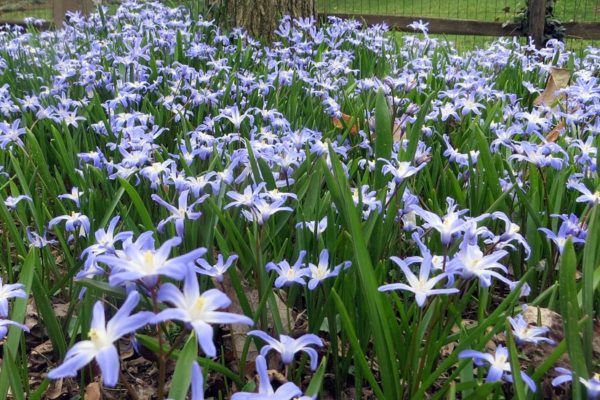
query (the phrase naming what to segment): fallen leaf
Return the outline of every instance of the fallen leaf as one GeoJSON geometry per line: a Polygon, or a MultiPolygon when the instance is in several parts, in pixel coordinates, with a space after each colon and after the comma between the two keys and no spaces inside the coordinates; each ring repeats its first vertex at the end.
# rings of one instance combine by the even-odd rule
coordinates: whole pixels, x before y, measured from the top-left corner
{"type": "Polygon", "coordinates": [[[561,120],[546,136],[546,140],[549,142],[556,142],[559,138],[561,134],[564,130],[566,126],[564,120],[561,120]]]}
{"type": "Polygon", "coordinates": [[[53,304],[53,309],[56,316],[56,317],[61,318],[66,318],[68,314],[69,306],[69,304],[59,303],[55,303],[57,304],[53,304]]]}
{"type": "Polygon", "coordinates": [[[528,306],[522,313],[524,319],[528,325],[535,326],[545,327],[549,328],[548,334],[546,336],[554,340],[558,343],[564,338],[563,329],[563,323],[561,315],[549,309],[532,306],[528,306]]]}
{"type": "Polygon", "coordinates": [[[102,399],[102,395],[100,385],[98,382],[93,382],[89,384],[88,384],[85,390],[84,399],[85,400],[100,400],[102,399]]]}
{"type": "Polygon", "coordinates": [[[60,379],[54,380],[51,381],[46,391],[45,392],[45,398],[50,399],[48,400],[53,400],[57,399],[62,396],[63,392],[63,380],[61,377],[60,379]]]}
{"type": "Polygon", "coordinates": [[[562,89],[568,86],[571,74],[568,69],[558,68],[552,68],[548,77],[544,91],[534,100],[534,105],[539,105],[543,104],[547,106],[551,106],[552,104],[558,97],[556,93],[559,89],[562,89]]]}
{"type": "Polygon", "coordinates": [[[335,117],[332,118],[333,126],[339,129],[344,129],[346,124],[346,126],[351,125],[350,133],[353,135],[357,135],[359,130],[359,126],[356,118],[346,114],[342,113],[342,119],[344,123],[339,119],[335,117]]]}
{"type": "MultiPolygon", "coordinates": [[[[242,354],[246,340],[247,333],[250,329],[246,324],[230,324],[230,330],[231,340],[233,347],[234,359],[236,360],[231,364],[234,369],[238,364],[239,358],[242,354]]],[[[228,274],[225,274],[222,289],[232,301],[231,305],[229,306],[228,311],[237,314],[243,314],[243,311],[239,302],[237,294],[232,285],[231,280],[228,274]]],[[[254,363],[258,352],[253,342],[251,342],[248,350],[246,359],[247,363],[254,363]]],[[[245,291],[248,298],[251,304],[259,304],[257,291],[246,286],[245,291]],[[254,298],[257,300],[252,300],[254,298]]]]}

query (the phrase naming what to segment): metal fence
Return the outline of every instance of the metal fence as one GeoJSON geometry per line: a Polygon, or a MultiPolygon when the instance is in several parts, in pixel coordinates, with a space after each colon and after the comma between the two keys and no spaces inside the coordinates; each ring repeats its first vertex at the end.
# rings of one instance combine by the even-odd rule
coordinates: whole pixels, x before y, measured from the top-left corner
{"type": "MultiPolygon", "coordinates": [[[[315,0],[317,11],[321,17],[331,15],[355,17],[369,23],[385,22],[399,31],[406,30],[406,25],[416,19],[422,19],[430,22],[430,32],[456,43],[459,48],[470,48],[477,45],[481,45],[497,36],[506,35],[520,35],[514,24],[509,24],[527,7],[527,0],[315,0]]],[[[600,0],[554,0],[554,17],[566,26],[568,46],[573,49],[580,49],[591,44],[600,47],[600,0]]],[[[92,0],[0,0],[0,23],[22,21],[27,16],[55,22],[61,22],[63,12],[78,2],[88,2],[92,0]]],[[[119,0],[104,0],[103,3],[115,7],[119,0]]],[[[545,2],[551,0],[530,0],[530,2],[545,2]]]]}
{"type": "MultiPolygon", "coordinates": [[[[526,7],[526,0],[317,0],[317,9],[323,13],[344,13],[410,16],[420,18],[440,18],[504,22],[510,20],[526,7]]],[[[554,0],[555,17],[559,20],[565,22],[600,22],[600,0],[554,0]]]]}
{"type": "MultiPolygon", "coordinates": [[[[514,23],[515,19],[529,7],[537,5],[543,10],[547,0],[468,0],[316,0],[318,13],[322,15],[352,16],[368,23],[385,22],[397,30],[406,31],[406,25],[413,20],[422,19],[429,22],[430,31],[457,42],[460,47],[468,47],[488,41],[494,37],[508,35],[519,35],[523,33],[518,25],[514,23]]],[[[588,45],[600,45],[600,0],[554,0],[554,18],[561,22],[566,30],[566,42],[570,48],[581,48],[588,45]]],[[[543,29],[543,13],[538,25],[538,29],[543,29]]]]}

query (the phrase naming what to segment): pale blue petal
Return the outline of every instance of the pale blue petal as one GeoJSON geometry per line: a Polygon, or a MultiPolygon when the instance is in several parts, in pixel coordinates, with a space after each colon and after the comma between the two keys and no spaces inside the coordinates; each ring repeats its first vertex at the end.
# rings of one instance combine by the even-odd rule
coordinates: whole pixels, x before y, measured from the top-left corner
{"type": "Polygon", "coordinates": [[[96,349],[94,345],[91,341],[84,341],[76,344],[68,351],[62,364],[48,373],[48,377],[51,379],[57,379],[65,377],[72,377],[77,375],[77,371],[89,363],[96,355],[96,349]]]}
{"type": "Polygon", "coordinates": [[[208,324],[200,321],[192,323],[192,327],[196,333],[199,345],[206,355],[208,357],[213,359],[216,355],[216,348],[213,341],[213,328],[208,324]]]}
{"type": "Polygon", "coordinates": [[[485,381],[489,383],[499,381],[504,373],[505,372],[501,369],[493,366],[491,366],[486,377],[485,381]]]}
{"type": "Polygon", "coordinates": [[[102,373],[102,379],[105,386],[110,387],[114,387],[117,383],[119,379],[120,365],[119,357],[117,350],[115,346],[107,346],[99,352],[96,356],[96,361],[98,364],[102,373]]]}
{"type": "Polygon", "coordinates": [[[204,400],[204,379],[201,368],[198,363],[194,361],[192,365],[192,370],[191,393],[191,400],[204,400]]]}

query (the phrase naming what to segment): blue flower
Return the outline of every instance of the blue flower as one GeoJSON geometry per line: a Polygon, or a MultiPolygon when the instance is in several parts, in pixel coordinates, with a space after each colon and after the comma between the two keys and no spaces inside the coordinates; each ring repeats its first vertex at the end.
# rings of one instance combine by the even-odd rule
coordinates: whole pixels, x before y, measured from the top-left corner
{"type": "MultiPolygon", "coordinates": [[[[594,374],[591,378],[587,379],[579,376],[579,381],[586,387],[587,391],[588,399],[595,400],[600,399],[600,374],[594,374]]],[[[571,382],[573,379],[573,372],[565,368],[558,367],[554,369],[561,374],[552,380],[552,385],[557,386],[561,385],[566,382],[571,382]]]]}
{"type": "Polygon", "coordinates": [[[195,272],[205,275],[213,277],[218,281],[216,282],[223,283],[224,275],[227,271],[239,257],[236,255],[230,255],[225,262],[222,254],[218,254],[217,259],[217,264],[211,265],[205,260],[201,258],[195,261],[200,265],[200,268],[197,268],[195,272]]]}
{"type": "Polygon", "coordinates": [[[302,396],[302,392],[293,382],[289,382],[282,385],[275,391],[272,386],[268,375],[266,361],[263,356],[259,355],[256,359],[256,370],[259,377],[259,384],[258,393],[240,392],[233,394],[230,400],[290,400],[302,396]]]}
{"type": "Polygon", "coordinates": [[[183,279],[187,270],[191,268],[194,262],[206,253],[206,248],[199,248],[188,253],[169,259],[170,250],[181,243],[179,236],[168,240],[156,250],[152,231],[141,234],[135,242],[129,240],[123,243],[123,250],[118,250],[113,254],[99,255],[97,261],[105,264],[112,268],[109,279],[109,283],[114,286],[139,280],[143,280],[146,285],[153,287],[156,283],[156,279],[160,274],[177,280],[183,279]]]}
{"type": "Polygon", "coordinates": [[[296,224],[296,228],[301,229],[299,228],[304,228],[315,234],[317,236],[319,236],[326,230],[328,222],[327,215],[318,221],[307,221],[296,224]]]}
{"type": "Polygon", "coordinates": [[[229,191],[225,194],[232,199],[234,200],[228,204],[223,208],[226,209],[232,207],[241,207],[239,206],[253,207],[261,198],[260,194],[265,189],[266,183],[262,182],[254,187],[251,185],[246,186],[242,194],[234,191],[229,191]]]}
{"type": "Polygon", "coordinates": [[[70,195],[69,193],[65,194],[62,194],[58,196],[57,197],[61,199],[66,199],[70,200],[74,202],[77,208],[81,207],[80,206],[80,196],[84,194],[83,193],[82,191],[81,193],[77,187],[72,187],[70,195]]]}
{"type": "Polygon", "coordinates": [[[109,322],[105,323],[105,312],[102,302],[98,301],[94,304],[91,326],[88,335],[89,339],[77,343],[66,354],[63,364],[49,372],[48,377],[52,379],[76,376],[77,371],[95,359],[101,370],[104,384],[109,387],[115,386],[119,379],[120,364],[118,352],[114,343],[124,336],[135,331],[150,322],[153,314],[149,312],[140,312],[131,316],[131,313],[137,305],[140,297],[136,291],[130,293],[125,302],[109,322]]]}
{"type": "MultiPolygon", "coordinates": [[[[472,350],[465,350],[458,354],[459,359],[472,358],[476,366],[482,366],[488,363],[489,369],[485,380],[487,383],[496,382],[504,379],[509,382],[512,382],[513,378],[511,374],[511,368],[509,360],[509,351],[503,346],[499,344],[494,355],[472,350]]],[[[522,379],[532,392],[536,392],[536,386],[532,379],[523,371],[519,371],[520,375],[522,379]]]]}
{"type": "Polygon", "coordinates": [[[416,31],[419,31],[423,33],[423,34],[427,34],[428,32],[428,28],[429,22],[424,22],[421,20],[417,20],[419,21],[414,21],[406,26],[416,31]]]}
{"type": "Polygon", "coordinates": [[[417,233],[415,233],[412,238],[421,246],[422,257],[413,257],[403,260],[397,257],[390,257],[390,260],[397,264],[401,269],[408,281],[408,285],[403,283],[396,283],[383,285],[378,288],[379,292],[394,290],[404,290],[409,291],[415,294],[415,299],[419,307],[423,307],[428,297],[433,295],[458,293],[460,291],[456,288],[435,289],[435,286],[441,281],[448,278],[448,274],[443,272],[432,278],[429,277],[432,270],[432,256],[428,249],[422,243],[417,233]],[[418,278],[409,268],[410,264],[421,262],[420,270],[418,278]]]}
{"type": "Polygon", "coordinates": [[[347,261],[337,265],[331,270],[329,267],[329,253],[327,249],[323,249],[320,254],[319,259],[318,265],[316,265],[309,263],[308,267],[310,270],[310,279],[308,283],[308,289],[313,290],[326,279],[338,276],[338,275],[342,268],[345,269],[349,268],[351,266],[351,262],[347,261]]]}
{"type": "Polygon", "coordinates": [[[385,175],[392,174],[395,184],[400,184],[406,179],[414,175],[420,171],[426,164],[425,162],[417,167],[411,166],[411,163],[406,161],[401,161],[397,162],[397,166],[394,166],[389,160],[385,159],[380,159],[378,160],[385,162],[381,169],[382,173],[385,175]]]}
{"type": "Polygon", "coordinates": [[[195,360],[192,365],[191,390],[191,400],[204,400],[204,379],[201,368],[195,360]]]}
{"type": "Polygon", "coordinates": [[[280,340],[277,340],[261,330],[255,330],[248,332],[248,335],[258,337],[267,343],[267,345],[262,347],[260,353],[261,356],[266,357],[266,356],[270,350],[276,350],[281,356],[282,361],[286,366],[293,362],[295,354],[302,351],[309,355],[311,369],[316,370],[318,362],[318,353],[312,348],[308,346],[313,345],[322,347],[323,345],[322,339],[313,334],[305,334],[296,339],[290,337],[282,334],[280,336],[280,340]]]}
{"type": "MultiPolygon", "coordinates": [[[[493,243],[496,247],[501,248],[506,246],[513,247],[510,243],[512,241],[516,241],[522,245],[526,253],[525,260],[528,260],[531,253],[531,249],[524,237],[519,233],[520,229],[519,225],[515,224],[509,219],[507,215],[502,212],[495,212],[491,214],[492,218],[496,219],[501,219],[505,224],[505,232],[496,238],[496,242],[493,243]]],[[[486,244],[492,244],[492,242],[490,241],[486,241],[486,244]]]]}
{"type": "Polygon", "coordinates": [[[0,122],[0,148],[4,149],[12,143],[16,144],[20,147],[24,147],[24,144],[20,137],[26,134],[26,128],[20,128],[21,120],[17,119],[12,122],[12,125],[5,122],[0,122]]]}
{"type": "Polygon", "coordinates": [[[88,234],[90,227],[90,223],[88,217],[80,213],[76,212],[71,212],[71,214],[63,215],[54,218],[49,221],[48,226],[50,228],[64,220],[65,222],[65,227],[67,232],[77,232],[78,229],[78,235],[84,237],[88,234]]]}
{"type": "Polygon", "coordinates": [[[14,326],[28,333],[30,331],[28,327],[24,325],[8,319],[0,319],[0,341],[4,339],[7,335],[9,326],[14,326]]]}
{"type": "Polygon", "coordinates": [[[87,277],[103,273],[103,271],[96,263],[97,256],[107,253],[110,254],[114,254],[116,243],[121,241],[130,240],[133,236],[133,232],[127,231],[115,234],[115,230],[121,217],[116,216],[111,219],[107,228],[105,229],[102,228],[97,230],[94,235],[95,235],[96,243],[88,247],[81,252],[81,257],[85,258],[84,269],[75,276],[78,278],[87,277]]]}
{"type": "Polygon", "coordinates": [[[198,211],[194,211],[193,208],[204,201],[209,195],[204,195],[196,200],[191,204],[188,205],[188,200],[189,190],[185,190],[180,193],[178,200],[178,206],[176,207],[166,202],[159,196],[155,194],[151,194],[151,198],[156,202],[167,209],[172,214],[165,219],[161,220],[157,226],[158,232],[163,232],[165,225],[174,220],[177,236],[183,239],[184,233],[184,224],[185,220],[195,220],[199,219],[202,213],[198,211]]]}
{"type": "Polygon", "coordinates": [[[32,198],[30,196],[24,195],[20,195],[15,197],[11,196],[7,196],[4,202],[5,206],[10,210],[12,210],[16,209],[17,205],[20,201],[27,200],[25,201],[33,202],[32,198]]]}
{"type": "Polygon", "coordinates": [[[279,276],[276,279],[274,283],[275,287],[278,288],[295,283],[302,285],[306,284],[304,277],[310,275],[310,268],[302,267],[304,258],[307,252],[303,250],[299,254],[298,258],[295,264],[291,266],[289,264],[285,259],[277,264],[270,262],[265,267],[267,271],[276,271],[279,276]]]}
{"type": "Polygon", "coordinates": [[[294,210],[289,207],[284,207],[283,204],[286,200],[284,199],[270,203],[262,199],[257,199],[251,207],[250,211],[246,210],[242,210],[242,214],[247,220],[251,222],[255,222],[260,225],[264,225],[269,218],[275,213],[283,211],[288,211],[290,212],[294,210]]]}
{"type": "Polygon", "coordinates": [[[49,245],[53,245],[59,243],[55,240],[46,238],[48,232],[44,232],[42,236],[31,230],[27,227],[26,233],[28,241],[29,241],[31,246],[38,248],[43,248],[49,245]]]}
{"type": "Polygon", "coordinates": [[[8,306],[8,300],[14,298],[28,298],[24,290],[24,285],[19,283],[13,284],[3,284],[0,277],[0,317],[7,318],[9,313],[8,306]]]}
{"type": "Polygon", "coordinates": [[[556,344],[553,340],[543,336],[549,332],[549,327],[530,327],[528,323],[524,319],[523,315],[519,314],[515,318],[507,317],[512,327],[515,339],[518,344],[529,343],[538,344],[542,342],[545,342],[549,344],[556,344]]]}
{"type": "Polygon", "coordinates": [[[593,193],[582,183],[577,183],[570,186],[578,191],[582,194],[576,199],[576,202],[587,202],[592,206],[596,204],[600,204],[600,190],[593,193]]]}
{"type": "Polygon", "coordinates": [[[498,269],[508,274],[507,268],[498,261],[509,254],[504,250],[498,250],[488,254],[484,254],[478,245],[469,243],[468,237],[461,242],[460,250],[448,264],[449,270],[453,273],[457,273],[464,279],[471,279],[475,277],[479,279],[481,286],[486,288],[491,286],[492,276],[498,279],[510,286],[512,282],[498,272],[493,270],[498,269]]]}
{"type": "Polygon", "coordinates": [[[253,325],[253,320],[245,316],[215,310],[228,308],[232,301],[222,292],[217,289],[213,289],[200,293],[196,272],[188,267],[185,276],[183,292],[174,285],[170,283],[163,284],[159,289],[157,298],[160,302],[173,304],[174,308],[168,308],[160,312],[154,319],[155,323],[171,320],[178,320],[190,325],[195,332],[200,346],[207,356],[212,358],[216,356],[216,348],[213,342],[213,327],[209,324],[240,324],[253,325]]]}
{"type": "Polygon", "coordinates": [[[468,212],[468,210],[462,210],[456,211],[456,206],[455,201],[451,197],[447,197],[448,209],[446,216],[441,217],[431,212],[424,210],[419,205],[412,205],[409,210],[414,212],[425,221],[424,228],[432,228],[440,232],[442,244],[446,246],[452,242],[453,237],[462,233],[466,230],[467,223],[466,219],[461,218],[462,215],[468,212]]]}
{"type": "Polygon", "coordinates": [[[560,254],[562,254],[567,241],[571,236],[573,244],[581,244],[585,243],[585,240],[575,236],[573,236],[568,222],[563,222],[559,228],[559,230],[556,234],[550,230],[546,228],[538,228],[539,231],[544,233],[548,239],[554,242],[560,254]]]}

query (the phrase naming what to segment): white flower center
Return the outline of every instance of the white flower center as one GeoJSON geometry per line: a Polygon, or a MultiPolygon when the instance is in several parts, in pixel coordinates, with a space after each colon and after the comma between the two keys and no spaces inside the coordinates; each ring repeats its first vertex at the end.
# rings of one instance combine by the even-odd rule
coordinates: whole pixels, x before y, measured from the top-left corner
{"type": "Polygon", "coordinates": [[[189,313],[192,320],[201,320],[204,313],[205,312],[206,300],[204,297],[200,296],[194,302],[188,310],[189,313]]]}
{"type": "Polygon", "coordinates": [[[89,337],[92,342],[96,348],[97,349],[99,350],[105,347],[112,345],[113,344],[109,341],[105,331],[99,330],[91,329],[88,334],[89,337]]]}
{"type": "Polygon", "coordinates": [[[294,269],[291,268],[287,270],[286,276],[288,280],[294,280],[296,277],[296,273],[294,269]]]}
{"type": "Polygon", "coordinates": [[[154,273],[156,269],[156,264],[155,255],[152,251],[148,250],[143,253],[143,260],[142,269],[147,273],[154,273]]]}
{"type": "Polygon", "coordinates": [[[507,362],[507,357],[503,355],[500,355],[494,359],[494,366],[495,366],[503,370],[506,370],[507,362]]]}
{"type": "Polygon", "coordinates": [[[326,267],[320,266],[315,270],[314,277],[319,280],[321,280],[325,279],[328,272],[328,270],[326,267]]]}

